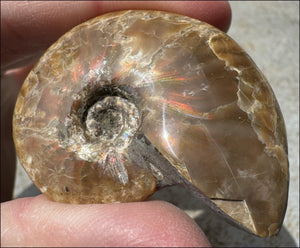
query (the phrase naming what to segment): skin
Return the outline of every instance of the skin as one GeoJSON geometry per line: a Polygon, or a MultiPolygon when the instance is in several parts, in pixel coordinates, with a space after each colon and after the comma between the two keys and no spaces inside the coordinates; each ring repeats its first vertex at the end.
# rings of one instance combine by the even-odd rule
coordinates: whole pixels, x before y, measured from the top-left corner
{"type": "Polygon", "coordinates": [[[207,247],[211,245],[197,224],[183,212],[169,203],[156,201],[116,204],[73,205],[58,203],[50,201],[43,195],[9,201],[12,195],[15,169],[15,155],[11,132],[11,120],[14,104],[21,85],[34,63],[45,50],[63,34],[75,26],[91,18],[108,12],[129,9],[149,9],[162,10],[185,15],[205,21],[225,31],[229,29],[231,18],[231,11],[228,3],[219,1],[175,2],[158,1],[154,2],[132,1],[66,2],[49,2],[45,1],[41,2],[19,1],[21,2],[1,1],[1,8],[1,136],[1,142],[6,145],[1,147],[1,202],[1,231],[1,246],[111,246],[190,246],[207,247]]]}

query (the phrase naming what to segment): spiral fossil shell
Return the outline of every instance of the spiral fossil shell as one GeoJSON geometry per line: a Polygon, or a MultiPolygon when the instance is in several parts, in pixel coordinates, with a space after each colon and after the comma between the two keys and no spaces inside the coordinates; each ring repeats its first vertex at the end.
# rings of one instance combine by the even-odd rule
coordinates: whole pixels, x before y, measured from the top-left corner
{"type": "Polygon", "coordinates": [[[181,184],[208,202],[211,207],[223,215],[228,215],[239,225],[260,236],[274,235],[280,229],[285,213],[289,178],[285,127],[282,115],[275,97],[266,79],[246,53],[226,34],[203,22],[179,15],[155,11],[124,11],[106,14],[88,21],[74,28],[63,36],[47,50],[26,79],[17,99],[13,123],[14,140],[18,156],[27,173],[42,192],[54,201],[73,203],[99,203],[137,201],[146,199],[158,189],[167,185],[181,184]]]}

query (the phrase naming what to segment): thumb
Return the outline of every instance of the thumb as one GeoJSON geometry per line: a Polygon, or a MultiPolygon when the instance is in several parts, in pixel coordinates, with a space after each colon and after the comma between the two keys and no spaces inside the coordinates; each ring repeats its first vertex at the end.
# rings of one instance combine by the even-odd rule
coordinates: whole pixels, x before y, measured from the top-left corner
{"type": "Polygon", "coordinates": [[[2,246],[67,246],[71,247],[80,246],[119,246],[147,246],[151,247],[158,246],[175,246],[180,247],[187,246],[208,247],[210,245],[203,233],[195,223],[185,213],[168,203],[160,201],[138,202],[134,203],[75,205],[53,202],[48,200],[45,196],[41,195],[36,197],[25,198],[7,202],[1,204],[1,236],[2,246]]]}

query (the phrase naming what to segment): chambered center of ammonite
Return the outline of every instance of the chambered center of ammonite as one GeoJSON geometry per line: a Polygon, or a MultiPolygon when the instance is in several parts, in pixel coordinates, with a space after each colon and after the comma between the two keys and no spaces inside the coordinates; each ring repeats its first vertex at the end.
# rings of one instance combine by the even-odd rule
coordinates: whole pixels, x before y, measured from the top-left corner
{"type": "Polygon", "coordinates": [[[116,147],[120,147],[127,146],[131,139],[134,135],[139,126],[139,112],[136,106],[128,100],[124,98],[117,96],[108,96],[93,104],[88,110],[86,120],[86,132],[90,139],[109,144],[113,143],[116,147]]]}
{"type": "Polygon", "coordinates": [[[101,102],[97,102],[96,104],[92,106],[88,112],[86,123],[86,124],[89,134],[98,137],[100,136],[102,139],[107,140],[112,139],[118,135],[122,129],[123,127],[123,120],[122,113],[121,113],[114,109],[103,109],[102,106],[101,102]]]}

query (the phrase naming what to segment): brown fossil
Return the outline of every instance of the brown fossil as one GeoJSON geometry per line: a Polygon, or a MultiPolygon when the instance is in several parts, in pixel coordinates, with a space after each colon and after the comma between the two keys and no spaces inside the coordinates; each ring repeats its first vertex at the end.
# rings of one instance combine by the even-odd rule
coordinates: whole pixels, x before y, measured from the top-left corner
{"type": "Polygon", "coordinates": [[[14,140],[18,156],[27,173],[42,192],[54,201],[73,203],[97,203],[138,201],[146,199],[158,189],[170,185],[181,184],[203,199],[217,212],[225,216],[230,216],[235,223],[260,236],[271,236],[278,232],[282,224],[286,207],[289,180],[286,136],[283,117],[273,92],[265,78],[242,48],[223,32],[205,23],[184,16],[156,11],[125,11],[107,14],[93,19],[74,28],[63,36],[47,50],[26,79],[17,99],[13,123],[14,140]]]}

